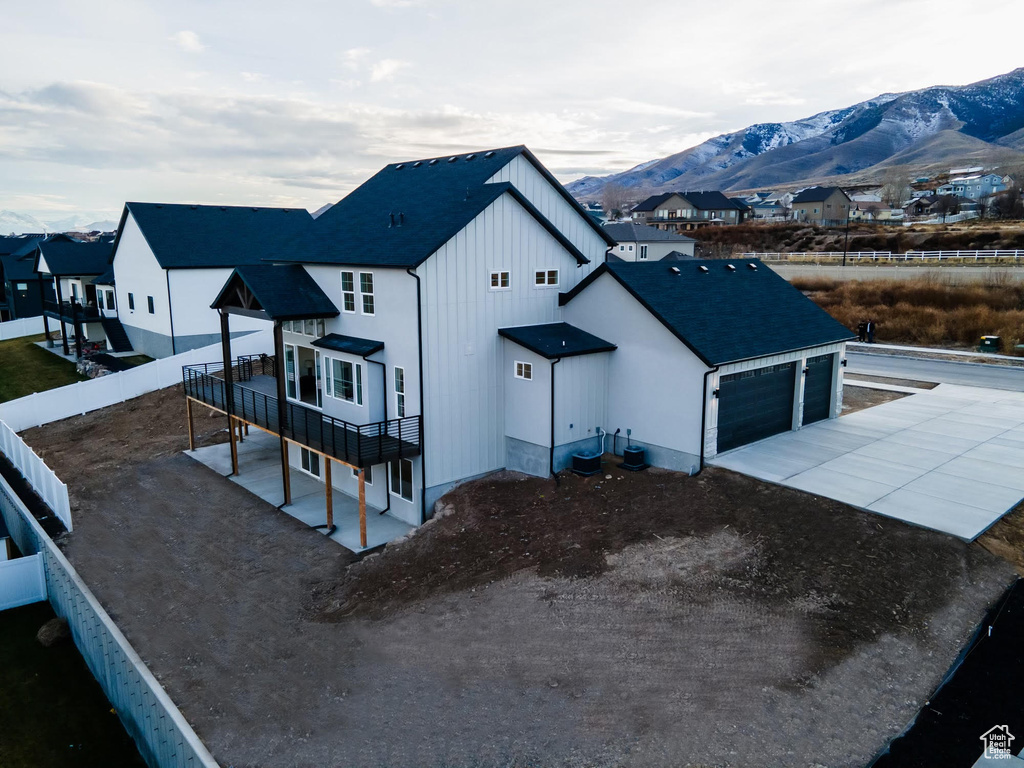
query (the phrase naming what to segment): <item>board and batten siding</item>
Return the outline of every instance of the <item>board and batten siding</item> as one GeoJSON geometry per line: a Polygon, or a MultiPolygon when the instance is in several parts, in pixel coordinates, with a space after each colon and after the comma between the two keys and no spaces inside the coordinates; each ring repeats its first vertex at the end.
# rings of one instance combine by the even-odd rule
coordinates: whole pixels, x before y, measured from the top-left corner
{"type": "Polygon", "coordinates": [[[498,328],[561,321],[558,293],[570,289],[597,266],[597,262],[578,267],[576,259],[510,195],[502,195],[416,269],[423,282],[425,410],[424,418],[427,488],[472,477],[505,467],[503,383],[504,355],[498,328]],[[553,268],[560,270],[558,287],[535,288],[534,271],[553,268]],[[511,281],[509,290],[490,290],[489,278],[491,270],[509,270],[511,281]]]}
{"type": "Polygon", "coordinates": [[[609,361],[619,352],[613,351],[564,358],[554,367],[555,385],[555,445],[560,446],[596,436],[598,426],[608,431],[608,373],[609,361]]]}
{"type": "Polygon", "coordinates": [[[520,154],[489,179],[487,183],[510,182],[521,193],[571,242],[593,263],[587,267],[594,268],[604,261],[604,255],[610,246],[597,234],[581,212],[567,201],[535,167],[524,155],[520,154]]]}

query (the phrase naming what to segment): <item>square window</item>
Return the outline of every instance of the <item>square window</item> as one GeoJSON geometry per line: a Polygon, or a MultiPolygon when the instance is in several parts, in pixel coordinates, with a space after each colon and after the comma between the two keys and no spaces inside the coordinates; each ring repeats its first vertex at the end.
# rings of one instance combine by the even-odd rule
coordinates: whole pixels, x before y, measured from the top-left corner
{"type": "Polygon", "coordinates": [[[490,274],[490,290],[508,290],[510,287],[510,271],[492,271],[490,274]]]}
{"type": "Polygon", "coordinates": [[[527,362],[515,361],[515,378],[527,380],[532,380],[532,364],[527,362]]]}

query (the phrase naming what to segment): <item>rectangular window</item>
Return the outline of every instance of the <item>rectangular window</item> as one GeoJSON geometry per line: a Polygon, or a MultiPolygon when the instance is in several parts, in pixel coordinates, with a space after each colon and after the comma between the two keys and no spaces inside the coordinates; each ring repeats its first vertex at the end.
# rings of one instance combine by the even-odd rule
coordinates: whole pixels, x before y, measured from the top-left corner
{"type": "Polygon", "coordinates": [[[517,361],[515,363],[515,378],[527,380],[532,380],[532,363],[517,361]]]}
{"type": "Polygon", "coordinates": [[[643,244],[639,246],[639,253],[638,258],[641,260],[648,260],[648,245],[643,244]]]}
{"type": "Polygon", "coordinates": [[[537,270],[535,273],[535,287],[544,287],[557,286],[559,277],[557,269],[548,269],[546,270],[537,270]]]}
{"type": "Polygon", "coordinates": [[[305,448],[300,448],[300,454],[301,468],[305,471],[317,477],[320,477],[320,455],[305,448]]]}
{"type": "Polygon", "coordinates": [[[359,405],[363,404],[361,365],[342,360],[332,359],[329,379],[334,380],[328,382],[328,390],[330,395],[336,398],[359,405]]]}
{"type": "Polygon", "coordinates": [[[98,309],[104,309],[103,296],[103,292],[98,290],[97,295],[97,305],[98,309]]]}
{"type": "Polygon", "coordinates": [[[350,271],[341,271],[341,283],[343,304],[342,308],[344,312],[355,313],[354,273],[350,271]]]}
{"type": "Polygon", "coordinates": [[[510,287],[510,271],[490,271],[490,290],[508,290],[510,287]]]}
{"type": "Polygon", "coordinates": [[[17,283],[16,286],[16,290],[21,291],[27,291],[28,289],[28,284],[26,283],[17,283]]]}
{"type": "Polygon", "coordinates": [[[311,319],[305,319],[303,322],[303,331],[304,335],[309,336],[314,336],[316,324],[315,320],[311,319]]]}
{"type": "Polygon", "coordinates": [[[404,418],[406,415],[405,392],[405,387],[404,368],[399,367],[395,367],[394,372],[394,385],[396,396],[396,414],[398,418],[404,418]]]}
{"type": "Polygon", "coordinates": [[[106,304],[108,310],[115,310],[115,296],[114,291],[110,290],[106,292],[106,304]]]}
{"type": "MultiPolygon", "coordinates": [[[[365,483],[368,485],[372,485],[372,466],[368,466],[364,468],[365,483]]],[[[358,478],[359,470],[355,468],[352,468],[352,474],[353,478],[358,478]]]]}
{"type": "Polygon", "coordinates": [[[407,459],[403,459],[389,463],[389,489],[392,494],[411,502],[413,499],[413,470],[412,461],[407,459]]]}
{"type": "Polygon", "coordinates": [[[375,311],[374,302],[374,298],[373,277],[372,273],[368,273],[360,272],[360,289],[362,309],[362,313],[366,315],[373,315],[375,311]]]}
{"type": "Polygon", "coordinates": [[[130,311],[135,309],[134,297],[133,293],[129,292],[128,295],[128,302],[130,311]]]}
{"type": "Polygon", "coordinates": [[[325,324],[325,319],[317,319],[316,322],[316,337],[321,338],[326,335],[325,324]]]}
{"type": "Polygon", "coordinates": [[[625,245],[621,245],[620,243],[619,248],[620,253],[625,251],[625,245]]]}
{"type": "Polygon", "coordinates": [[[147,296],[148,310],[149,314],[155,314],[154,300],[152,296],[147,296]]]}

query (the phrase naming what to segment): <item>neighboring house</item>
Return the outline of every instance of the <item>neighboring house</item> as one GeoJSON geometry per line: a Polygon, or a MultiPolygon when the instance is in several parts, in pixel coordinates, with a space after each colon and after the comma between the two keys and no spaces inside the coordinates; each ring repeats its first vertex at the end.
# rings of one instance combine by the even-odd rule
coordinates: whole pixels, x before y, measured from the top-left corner
{"type": "Polygon", "coordinates": [[[52,280],[43,280],[41,276],[34,271],[34,260],[33,253],[37,244],[42,241],[44,237],[22,237],[0,237],[0,322],[43,315],[43,301],[54,301],[55,297],[52,280]]]}
{"type": "Polygon", "coordinates": [[[97,290],[93,280],[109,270],[112,244],[101,242],[83,242],[66,235],[54,235],[38,243],[33,253],[35,270],[43,280],[53,283],[56,301],[44,301],[44,326],[48,339],[50,332],[50,319],[56,320],[60,328],[64,355],[70,355],[69,339],[74,339],[76,357],[82,357],[84,342],[105,342],[105,332],[98,305],[97,290]]]}
{"type": "Polygon", "coordinates": [[[364,527],[377,518],[365,509],[387,513],[415,526],[428,517],[435,501],[459,483],[505,468],[545,477],[567,466],[576,453],[611,447],[600,435],[631,432],[632,443],[646,447],[653,464],[692,471],[709,455],[840,413],[841,358],[850,333],[788,283],[755,261],[603,262],[612,241],[524,146],[389,165],[323,214],[308,237],[260,265],[235,268],[212,304],[222,315],[223,358],[230,359],[230,334],[236,317],[263,317],[274,323],[276,367],[266,376],[254,375],[251,363],[242,360],[220,379],[203,366],[186,370],[186,394],[281,436],[286,502],[290,471],[301,471],[359,499],[364,527]]]}
{"type": "Polygon", "coordinates": [[[660,260],[675,252],[690,257],[694,256],[696,242],[693,238],[634,223],[613,223],[604,225],[604,231],[617,243],[609,253],[609,257],[624,261],[633,261],[660,260]]]}
{"type": "Polygon", "coordinates": [[[752,217],[753,212],[751,207],[743,198],[733,197],[728,199],[735,204],[737,209],[739,212],[737,223],[741,223],[746,220],[752,217]]]}
{"type": "Polygon", "coordinates": [[[1006,190],[1007,186],[999,174],[990,173],[990,174],[979,174],[954,178],[938,188],[936,193],[941,196],[952,195],[968,200],[981,200],[1006,190]]]}
{"type": "Polygon", "coordinates": [[[922,217],[934,215],[939,212],[939,196],[932,194],[913,199],[903,207],[903,212],[906,217],[922,217]]]}
{"type": "MultiPolygon", "coordinates": [[[[131,202],[125,204],[113,249],[113,286],[118,318],[135,351],[157,359],[218,342],[220,335],[218,314],[209,307],[235,266],[261,263],[306,237],[313,220],[306,210],[233,206],[187,205],[131,202]]],[[[265,321],[243,317],[234,324],[236,335],[268,327],[265,321]]]]}
{"type": "Polygon", "coordinates": [[[740,205],[718,191],[699,192],[675,192],[649,197],[633,209],[634,220],[640,223],[645,223],[667,231],[674,230],[678,232],[690,231],[707,226],[739,224],[744,212],[740,205]]]}
{"type": "Polygon", "coordinates": [[[845,224],[848,218],[851,208],[851,200],[842,189],[835,187],[812,187],[802,191],[795,195],[792,201],[792,217],[794,221],[814,223],[826,226],[835,226],[845,224]]]}

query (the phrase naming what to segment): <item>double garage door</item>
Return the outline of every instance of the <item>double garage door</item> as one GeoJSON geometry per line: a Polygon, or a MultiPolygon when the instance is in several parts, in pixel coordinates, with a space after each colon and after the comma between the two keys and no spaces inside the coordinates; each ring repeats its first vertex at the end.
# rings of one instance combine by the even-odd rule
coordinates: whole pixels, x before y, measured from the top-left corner
{"type": "MultiPolygon", "coordinates": [[[[719,383],[718,401],[718,432],[717,449],[719,453],[792,429],[797,361],[722,376],[719,383]]],[[[827,418],[829,414],[832,385],[832,354],[807,359],[807,371],[804,384],[804,425],[827,418]]]]}

